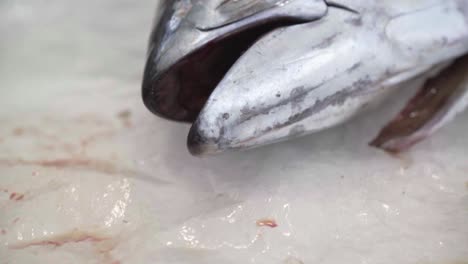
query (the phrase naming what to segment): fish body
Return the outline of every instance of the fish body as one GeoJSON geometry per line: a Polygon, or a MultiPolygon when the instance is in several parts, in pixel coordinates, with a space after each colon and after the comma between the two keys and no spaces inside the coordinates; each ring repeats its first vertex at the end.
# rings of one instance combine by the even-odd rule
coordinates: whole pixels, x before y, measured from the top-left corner
{"type": "MultiPolygon", "coordinates": [[[[220,153],[227,150],[252,148],[320,131],[345,122],[363,110],[372,102],[385,96],[400,83],[452,62],[468,53],[468,2],[463,0],[393,0],[373,1],[339,0],[333,1],[289,0],[227,0],[199,1],[178,0],[168,4],[153,32],[143,85],[143,99],[148,108],[158,115],[174,120],[193,122],[188,138],[188,146],[191,153],[196,155],[220,153]]],[[[441,98],[430,104],[431,114],[417,125],[406,129],[406,134],[387,132],[399,129],[392,127],[393,122],[374,140],[372,145],[397,151],[403,149],[434,131],[466,106],[467,78],[445,77],[452,80],[450,87],[441,87],[444,79],[438,81],[438,89],[447,89],[441,98]]],[[[468,64],[458,61],[459,71],[441,71],[446,75],[468,75],[468,64]]],[[[429,100],[421,100],[421,106],[411,108],[413,112],[427,108],[429,100]]]]}

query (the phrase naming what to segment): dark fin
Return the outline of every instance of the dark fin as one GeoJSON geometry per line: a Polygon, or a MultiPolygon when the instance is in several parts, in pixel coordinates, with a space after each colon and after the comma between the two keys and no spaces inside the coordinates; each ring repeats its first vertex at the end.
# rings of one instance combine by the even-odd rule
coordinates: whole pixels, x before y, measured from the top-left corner
{"type": "Polygon", "coordinates": [[[451,119],[457,113],[466,107],[466,97],[463,101],[462,97],[468,95],[468,54],[456,60],[451,66],[450,66],[434,77],[428,80],[417,94],[412,98],[401,112],[381,130],[379,134],[370,144],[370,145],[392,153],[397,153],[404,151],[433,133],[451,119]]]}

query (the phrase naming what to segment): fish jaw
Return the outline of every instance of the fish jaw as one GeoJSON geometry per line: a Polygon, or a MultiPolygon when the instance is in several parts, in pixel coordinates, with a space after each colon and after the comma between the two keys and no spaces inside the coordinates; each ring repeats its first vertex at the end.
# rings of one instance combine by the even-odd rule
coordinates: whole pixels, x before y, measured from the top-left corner
{"type": "Polygon", "coordinates": [[[340,9],[330,8],[327,16],[318,21],[278,29],[261,38],[240,57],[227,73],[212,94],[190,130],[187,145],[193,155],[215,154],[234,149],[249,149],[320,131],[345,122],[379,99],[383,98],[401,83],[428,71],[435,65],[455,58],[468,52],[467,26],[453,2],[444,5],[398,16],[391,14],[357,14],[340,9]],[[424,29],[428,27],[418,20],[441,16],[446,9],[454,13],[445,25],[440,26],[433,34],[425,34],[424,29]],[[409,48],[410,36],[402,36],[407,26],[420,27],[420,46],[409,48]],[[443,28],[452,28],[447,33],[443,28]],[[450,43],[443,43],[447,37],[450,43]]]}
{"type": "Polygon", "coordinates": [[[206,0],[177,0],[166,4],[164,12],[155,27],[151,38],[142,87],[142,97],[147,108],[157,115],[171,120],[193,122],[206,101],[213,90],[229,68],[245,50],[263,34],[275,28],[314,20],[324,16],[328,10],[324,1],[320,0],[268,1],[252,1],[248,0],[236,1],[206,0]],[[265,4],[253,6],[253,10],[249,8],[239,9],[235,6],[248,1],[253,2],[265,2],[265,4]]]}

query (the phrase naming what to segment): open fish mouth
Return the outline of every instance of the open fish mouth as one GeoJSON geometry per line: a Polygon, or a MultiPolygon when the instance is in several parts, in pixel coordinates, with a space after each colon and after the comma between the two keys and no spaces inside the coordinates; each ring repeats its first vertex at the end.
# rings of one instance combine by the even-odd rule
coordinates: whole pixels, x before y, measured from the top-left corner
{"type": "MultiPolygon", "coordinates": [[[[195,155],[213,154],[232,149],[246,149],[264,145],[315,132],[342,123],[361,111],[372,101],[385,95],[392,86],[429,70],[436,65],[447,62],[468,52],[468,27],[465,14],[458,1],[454,0],[433,8],[429,5],[420,7],[411,6],[399,16],[381,10],[394,10],[383,4],[375,4],[382,12],[378,15],[373,13],[371,7],[364,5],[349,6],[349,1],[295,0],[215,0],[211,1],[191,0],[167,1],[162,7],[162,13],[152,33],[144,76],[142,94],[145,105],[155,114],[170,120],[193,123],[187,142],[190,152],[195,155]],[[413,38],[420,47],[405,50],[410,38],[401,38],[403,28],[438,14],[439,9],[448,10],[449,17],[438,33],[435,29],[433,35],[413,38]],[[427,48],[433,49],[432,55],[427,54],[427,48]],[[443,43],[435,48],[430,43],[443,43]]],[[[383,142],[395,139],[384,132],[386,139],[375,139],[372,144],[383,148],[390,145],[383,142]]],[[[463,98],[464,86],[460,80],[456,85],[457,90],[446,95],[456,94],[456,98],[463,98]]],[[[450,107],[440,105],[431,111],[435,117],[441,108],[447,112],[450,107]]],[[[410,146],[396,142],[391,146],[410,146]]]]}
{"type": "MultiPolygon", "coordinates": [[[[183,21],[175,28],[169,29],[169,24],[176,20],[186,19],[190,12],[196,13],[192,16],[196,18],[211,13],[206,10],[213,7],[201,1],[193,3],[189,1],[175,1],[173,5],[167,7],[161,21],[154,30],[151,40],[152,49],[148,58],[143,85],[143,95],[144,101],[148,108],[156,114],[168,119],[179,121],[191,122],[195,121],[198,115],[216,86],[223,78],[231,67],[245,51],[263,35],[275,29],[311,21],[319,18],[326,13],[326,5],[320,1],[310,1],[312,9],[306,13],[300,11],[294,14],[294,8],[287,10],[280,10],[278,3],[257,7],[258,11],[240,10],[233,15],[232,19],[222,20],[217,24],[209,24],[199,21],[199,25],[192,22],[183,21]],[[161,66],[161,60],[171,60],[170,65],[161,66]],[[171,51],[167,52],[167,45],[176,45],[170,47],[171,51]],[[179,52],[171,52],[175,49],[180,49],[179,52]],[[204,6],[197,9],[193,6],[204,6]]],[[[237,5],[229,6],[229,1],[219,2],[214,9],[223,12],[220,7],[226,6],[224,12],[232,11],[237,5]]],[[[256,6],[248,6],[252,9],[256,6]]]]}
{"type": "Polygon", "coordinates": [[[222,36],[207,43],[184,57],[163,72],[158,79],[151,84],[161,88],[160,92],[165,96],[157,97],[151,97],[150,100],[160,100],[153,102],[146,101],[149,107],[154,107],[155,112],[167,118],[179,121],[193,122],[196,118],[208,99],[212,92],[231,67],[237,60],[259,37],[272,30],[281,27],[302,22],[287,18],[281,18],[276,20],[266,21],[245,28],[222,36]]]}

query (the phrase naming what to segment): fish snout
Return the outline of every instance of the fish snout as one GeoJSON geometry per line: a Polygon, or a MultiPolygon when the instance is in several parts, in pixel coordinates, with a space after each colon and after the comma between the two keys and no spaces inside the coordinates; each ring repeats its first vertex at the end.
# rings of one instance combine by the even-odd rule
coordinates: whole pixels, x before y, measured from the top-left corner
{"type": "Polygon", "coordinates": [[[358,27],[352,19],[359,19],[358,15],[340,10],[330,10],[328,16],[318,21],[276,29],[255,42],[232,66],[214,90],[191,128],[188,140],[188,146],[193,155],[212,154],[233,149],[248,149],[308,134],[334,126],[347,120],[366,107],[369,102],[383,95],[386,90],[378,85],[381,75],[385,70],[383,66],[379,66],[377,53],[383,48],[377,37],[358,27]],[[360,45],[365,41],[367,46],[360,45]]]}

